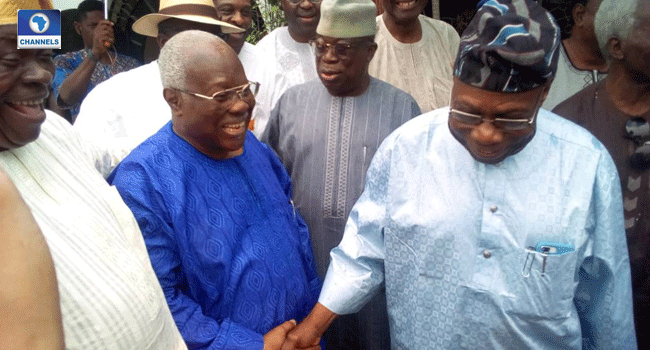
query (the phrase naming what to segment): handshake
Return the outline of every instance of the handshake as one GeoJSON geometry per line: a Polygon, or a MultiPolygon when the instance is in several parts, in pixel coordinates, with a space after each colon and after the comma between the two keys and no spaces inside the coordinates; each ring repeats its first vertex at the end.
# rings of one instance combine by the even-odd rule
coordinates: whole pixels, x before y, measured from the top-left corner
{"type": "Polygon", "coordinates": [[[264,350],[316,350],[321,349],[319,344],[322,335],[332,322],[338,316],[318,302],[307,317],[298,325],[295,320],[287,321],[274,328],[264,335],[264,350]]]}

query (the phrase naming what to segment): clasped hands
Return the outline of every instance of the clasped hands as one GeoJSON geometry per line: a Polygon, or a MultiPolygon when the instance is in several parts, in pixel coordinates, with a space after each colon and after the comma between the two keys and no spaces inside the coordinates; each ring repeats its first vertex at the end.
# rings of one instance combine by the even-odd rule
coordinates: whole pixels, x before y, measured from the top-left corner
{"type": "Polygon", "coordinates": [[[317,303],[314,308],[306,318],[298,325],[295,320],[287,321],[268,332],[264,337],[264,350],[316,350],[321,349],[319,344],[322,335],[337,315],[332,312],[321,304],[317,303]]]}
{"type": "Polygon", "coordinates": [[[307,327],[304,321],[297,326],[295,319],[285,322],[268,332],[264,337],[264,350],[317,350],[321,349],[319,344],[320,340],[320,335],[316,334],[307,327]]]}

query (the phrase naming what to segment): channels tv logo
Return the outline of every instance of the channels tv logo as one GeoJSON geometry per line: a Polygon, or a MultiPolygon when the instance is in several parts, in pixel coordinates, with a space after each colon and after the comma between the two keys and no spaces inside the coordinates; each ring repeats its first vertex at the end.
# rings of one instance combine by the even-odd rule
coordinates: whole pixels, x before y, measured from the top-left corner
{"type": "Polygon", "coordinates": [[[61,49],[61,21],[60,10],[24,10],[20,9],[18,13],[17,33],[19,49],[61,49]]]}

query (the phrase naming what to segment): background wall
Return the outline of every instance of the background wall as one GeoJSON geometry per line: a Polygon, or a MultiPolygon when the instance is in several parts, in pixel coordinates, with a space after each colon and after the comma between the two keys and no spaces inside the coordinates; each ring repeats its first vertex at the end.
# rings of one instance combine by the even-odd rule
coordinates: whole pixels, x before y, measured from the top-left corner
{"type": "MultiPolygon", "coordinates": [[[[77,7],[82,0],[52,0],[53,5],[55,9],[59,9],[61,10],[73,8],[77,8],[77,7]]],[[[112,0],[106,0],[104,1],[108,1],[109,7],[112,2],[112,0]]]]}
{"type": "Polygon", "coordinates": [[[82,0],[52,0],[53,5],[55,9],[59,9],[61,10],[73,8],[76,8],[82,0]]]}

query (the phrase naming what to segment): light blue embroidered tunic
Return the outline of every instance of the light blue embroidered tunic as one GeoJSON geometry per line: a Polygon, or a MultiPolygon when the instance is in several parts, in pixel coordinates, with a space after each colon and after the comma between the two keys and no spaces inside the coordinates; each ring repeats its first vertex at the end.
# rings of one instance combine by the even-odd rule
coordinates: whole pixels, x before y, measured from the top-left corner
{"type": "Polygon", "coordinates": [[[405,124],[386,139],[372,160],[363,194],[352,210],[340,245],[332,250],[332,259],[319,301],[337,314],[352,313],[359,309],[385,279],[393,349],[636,349],[632,313],[630,275],[619,181],[614,164],[601,143],[583,129],[545,110],[540,110],[535,138],[520,152],[493,166],[477,162],[451,134],[446,124],[448,112],[446,108],[432,111],[405,124]],[[560,248],[570,246],[573,251],[558,255],[537,253],[534,248],[542,243],[560,248]]]}

